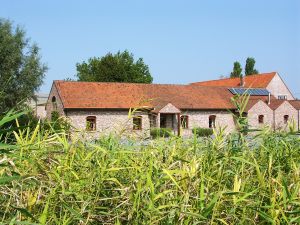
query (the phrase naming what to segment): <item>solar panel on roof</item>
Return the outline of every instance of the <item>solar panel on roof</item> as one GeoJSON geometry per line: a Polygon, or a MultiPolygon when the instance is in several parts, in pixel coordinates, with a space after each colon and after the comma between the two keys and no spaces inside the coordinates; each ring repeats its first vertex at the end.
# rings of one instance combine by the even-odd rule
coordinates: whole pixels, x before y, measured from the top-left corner
{"type": "Polygon", "coordinates": [[[237,95],[243,95],[244,93],[254,96],[268,96],[270,92],[266,89],[257,89],[253,88],[249,89],[243,88],[229,88],[229,90],[232,94],[237,95]]]}

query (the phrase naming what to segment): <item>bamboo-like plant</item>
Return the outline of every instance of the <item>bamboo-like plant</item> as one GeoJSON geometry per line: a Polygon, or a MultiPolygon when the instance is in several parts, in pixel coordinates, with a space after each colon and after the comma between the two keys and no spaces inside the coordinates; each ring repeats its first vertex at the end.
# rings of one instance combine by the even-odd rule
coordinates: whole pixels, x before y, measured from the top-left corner
{"type": "Polygon", "coordinates": [[[117,136],[102,137],[95,142],[78,139],[69,140],[63,132],[53,133],[44,132],[38,125],[34,128],[24,129],[15,132],[17,142],[11,144],[10,152],[0,152],[0,223],[5,224],[299,224],[300,220],[300,145],[298,136],[267,131],[252,139],[244,139],[246,146],[242,151],[232,151],[233,146],[227,143],[228,138],[223,129],[214,131],[214,138],[196,139],[184,139],[177,137],[166,139],[156,139],[142,146],[137,139],[121,143],[117,136]]]}

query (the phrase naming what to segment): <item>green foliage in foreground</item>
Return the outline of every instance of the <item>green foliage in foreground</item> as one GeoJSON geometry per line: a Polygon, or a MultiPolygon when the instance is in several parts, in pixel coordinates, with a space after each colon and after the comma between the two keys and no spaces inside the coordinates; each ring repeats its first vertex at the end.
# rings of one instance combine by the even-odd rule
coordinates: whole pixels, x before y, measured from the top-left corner
{"type": "Polygon", "coordinates": [[[49,135],[40,132],[39,125],[33,130],[13,132],[18,143],[0,149],[0,223],[13,224],[18,221],[41,224],[235,224],[298,224],[300,220],[300,147],[299,138],[282,133],[276,134],[264,131],[253,139],[242,143],[237,149],[234,136],[225,137],[222,130],[214,134],[215,138],[200,141],[196,138],[187,140],[176,137],[169,139],[158,139],[145,145],[136,141],[134,145],[120,144],[119,140],[110,137],[95,143],[84,142],[79,138],[70,142],[64,133],[56,133],[49,135]]]}
{"type": "Polygon", "coordinates": [[[172,133],[172,129],[168,128],[153,128],[150,130],[150,134],[152,138],[167,137],[169,137],[173,135],[172,133]]]}
{"type": "Polygon", "coordinates": [[[199,137],[208,137],[212,135],[213,135],[213,129],[207,128],[202,128],[198,127],[200,128],[193,128],[193,134],[194,134],[199,137]]]}

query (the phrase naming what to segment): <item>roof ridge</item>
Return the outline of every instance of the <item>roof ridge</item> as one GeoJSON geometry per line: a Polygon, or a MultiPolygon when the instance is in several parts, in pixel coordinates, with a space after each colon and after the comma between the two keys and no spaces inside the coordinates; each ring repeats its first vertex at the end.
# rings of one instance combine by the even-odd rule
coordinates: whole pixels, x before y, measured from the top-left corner
{"type": "MultiPolygon", "coordinates": [[[[227,78],[223,78],[210,80],[203,81],[193,82],[189,84],[193,84],[202,83],[206,82],[221,81],[227,80],[240,79],[240,77],[236,77],[232,78],[228,77],[227,78]]],[[[242,76],[245,77],[249,77],[260,76],[264,76],[272,74],[276,74],[278,72],[274,71],[271,71],[273,72],[266,72],[257,74],[247,75],[242,76]]]]}
{"type": "Polygon", "coordinates": [[[138,83],[122,82],[106,82],[90,81],[72,81],[58,80],[54,80],[54,82],[65,83],[92,83],[109,84],[121,84],[138,85],[159,85],[176,86],[189,86],[189,84],[169,84],[153,83],[138,83]]]}
{"type": "Polygon", "coordinates": [[[202,89],[206,88],[209,89],[207,88],[213,89],[211,88],[218,89],[225,89],[231,88],[230,86],[226,87],[222,86],[201,86],[186,84],[167,84],[149,83],[135,83],[117,82],[103,82],[85,81],[70,81],[58,80],[54,80],[55,83],[60,83],[58,84],[65,83],[75,83],[79,85],[80,84],[102,84],[121,85],[132,85],[151,86],[158,86],[179,87],[193,88],[198,89],[202,88],[202,89]]]}

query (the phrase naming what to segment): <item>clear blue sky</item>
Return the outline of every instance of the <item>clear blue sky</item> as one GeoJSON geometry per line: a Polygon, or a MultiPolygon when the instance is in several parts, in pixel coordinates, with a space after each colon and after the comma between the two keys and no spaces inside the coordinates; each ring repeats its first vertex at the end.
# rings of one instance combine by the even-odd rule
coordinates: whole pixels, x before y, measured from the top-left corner
{"type": "Polygon", "coordinates": [[[245,59],[249,56],[255,57],[257,63],[256,67],[261,72],[278,71],[296,96],[300,98],[300,0],[221,0],[199,1],[153,0],[149,1],[141,0],[98,1],[54,0],[49,1],[27,0],[1,0],[0,9],[0,17],[8,18],[23,26],[31,40],[37,43],[41,49],[42,58],[49,68],[44,84],[41,89],[42,93],[49,91],[52,81],[56,79],[73,78],[76,71],[75,64],[94,56],[102,56],[109,52],[115,52],[126,49],[133,53],[136,58],[142,57],[149,66],[155,83],[186,83],[217,78],[221,75],[229,75],[234,61],[238,60],[244,65],[245,59]]]}

